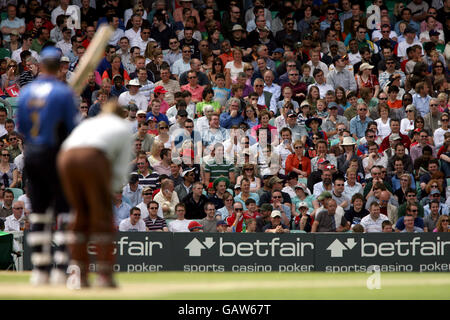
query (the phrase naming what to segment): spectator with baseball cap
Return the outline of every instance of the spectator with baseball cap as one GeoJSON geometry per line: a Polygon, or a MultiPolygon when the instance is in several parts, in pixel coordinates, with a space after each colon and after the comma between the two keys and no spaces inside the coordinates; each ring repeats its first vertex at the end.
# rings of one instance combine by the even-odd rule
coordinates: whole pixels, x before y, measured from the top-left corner
{"type": "Polygon", "coordinates": [[[227,222],[223,220],[218,220],[216,224],[216,231],[219,233],[224,233],[229,232],[229,228],[227,222]]]}
{"type": "Polygon", "coordinates": [[[300,214],[301,215],[296,216],[294,220],[294,224],[293,228],[297,230],[300,230],[306,232],[311,232],[311,229],[313,221],[310,214],[310,208],[307,203],[302,201],[303,202],[298,203],[297,210],[300,214]]]}
{"type": "Polygon", "coordinates": [[[263,232],[270,233],[290,233],[289,226],[285,225],[281,222],[282,220],[282,216],[279,210],[274,210],[270,215],[270,223],[264,226],[263,231],[263,232]]]}
{"type": "Polygon", "coordinates": [[[188,226],[189,231],[192,232],[203,232],[203,227],[199,222],[195,221],[191,221],[188,226]]]}

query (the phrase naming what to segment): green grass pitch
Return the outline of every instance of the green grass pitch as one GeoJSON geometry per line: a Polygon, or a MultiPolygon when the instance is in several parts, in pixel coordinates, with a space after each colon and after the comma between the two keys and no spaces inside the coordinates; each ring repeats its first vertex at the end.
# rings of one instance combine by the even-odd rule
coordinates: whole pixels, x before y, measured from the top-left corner
{"type": "MultiPolygon", "coordinates": [[[[15,299],[62,299],[66,300],[77,299],[114,299],[125,300],[129,299],[174,300],[315,300],[325,299],[342,300],[375,300],[379,299],[388,300],[402,299],[427,300],[450,300],[450,273],[382,273],[377,276],[367,273],[260,273],[193,273],[171,272],[149,273],[120,273],[115,275],[120,288],[112,290],[90,288],[82,290],[71,290],[65,287],[33,287],[28,284],[30,272],[0,272],[0,300],[15,299]]],[[[92,275],[93,281],[96,275],[92,275]]]]}

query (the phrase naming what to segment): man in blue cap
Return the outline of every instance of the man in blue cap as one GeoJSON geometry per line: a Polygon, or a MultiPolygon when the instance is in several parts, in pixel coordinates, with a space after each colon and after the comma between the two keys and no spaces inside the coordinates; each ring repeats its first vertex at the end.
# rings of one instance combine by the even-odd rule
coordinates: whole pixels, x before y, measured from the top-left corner
{"type": "Polygon", "coordinates": [[[61,50],[54,47],[46,47],[41,51],[40,73],[38,78],[23,88],[20,94],[18,117],[20,132],[25,136],[25,145],[27,150],[24,161],[25,165],[24,169],[28,177],[28,189],[33,211],[30,215],[31,231],[28,237],[28,242],[32,250],[31,259],[33,266],[33,272],[31,278],[31,283],[37,285],[46,284],[50,282],[57,284],[65,284],[65,274],[69,258],[65,249],[65,234],[61,232],[63,225],[58,225],[58,232],[52,233],[52,226],[57,216],[58,223],[62,222],[59,214],[69,212],[69,207],[63,194],[56,168],[56,156],[62,142],[76,125],[78,117],[78,111],[75,105],[73,91],[64,83],[57,79],[60,70],[61,50]],[[59,246],[52,258],[51,247],[52,240],[59,246]],[[50,270],[53,263],[57,266],[50,275],[50,270]]]}

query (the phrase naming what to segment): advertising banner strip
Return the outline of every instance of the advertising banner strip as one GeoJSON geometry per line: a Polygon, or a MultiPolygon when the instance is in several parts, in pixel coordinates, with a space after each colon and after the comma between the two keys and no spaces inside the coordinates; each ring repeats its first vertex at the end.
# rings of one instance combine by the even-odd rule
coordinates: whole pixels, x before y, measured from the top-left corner
{"type": "MultiPolygon", "coordinates": [[[[450,268],[450,235],[446,233],[393,233],[389,234],[373,233],[365,234],[349,233],[341,234],[333,233],[311,234],[303,233],[279,234],[251,233],[247,234],[231,233],[168,233],[126,232],[116,234],[116,257],[115,272],[150,272],[173,271],[196,272],[309,272],[313,271],[332,272],[365,272],[374,266],[382,272],[448,272],[450,268]]],[[[25,240],[24,269],[31,270],[28,247],[25,240]]],[[[91,271],[96,270],[94,245],[87,251],[92,258],[91,271]]]]}

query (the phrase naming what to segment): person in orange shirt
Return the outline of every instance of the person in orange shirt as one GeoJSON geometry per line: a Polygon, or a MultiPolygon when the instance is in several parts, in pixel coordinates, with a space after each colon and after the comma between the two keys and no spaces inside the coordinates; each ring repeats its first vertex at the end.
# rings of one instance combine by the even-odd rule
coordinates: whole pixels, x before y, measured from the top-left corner
{"type": "Polygon", "coordinates": [[[294,153],[289,155],[286,160],[285,165],[285,175],[292,171],[298,174],[300,178],[306,178],[310,175],[311,171],[311,163],[310,159],[304,156],[304,146],[300,139],[294,142],[294,153]]]}
{"type": "Polygon", "coordinates": [[[102,76],[102,80],[106,78],[108,78],[112,80],[114,79],[114,76],[118,74],[122,76],[122,79],[124,79],[124,84],[127,85],[130,80],[130,78],[126,70],[122,67],[121,66],[121,58],[118,54],[114,54],[111,59],[111,68],[106,69],[103,73],[102,76]]]}
{"type": "Polygon", "coordinates": [[[399,88],[397,86],[393,85],[391,85],[388,89],[388,99],[387,103],[391,110],[392,109],[397,110],[402,108],[402,100],[398,100],[397,97],[399,92],[399,88]]]}

